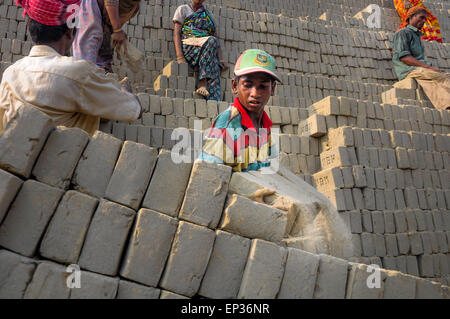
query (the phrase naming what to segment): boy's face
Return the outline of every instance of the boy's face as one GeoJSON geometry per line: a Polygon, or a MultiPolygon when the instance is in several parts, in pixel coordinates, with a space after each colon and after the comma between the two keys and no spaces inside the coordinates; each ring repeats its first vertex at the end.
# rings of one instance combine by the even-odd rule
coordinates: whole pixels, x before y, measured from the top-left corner
{"type": "Polygon", "coordinates": [[[239,79],[239,83],[233,79],[232,82],[232,88],[233,94],[237,95],[241,103],[247,111],[257,113],[263,110],[270,97],[274,95],[276,83],[268,73],[261,72],[241,76],[239,79]]]}

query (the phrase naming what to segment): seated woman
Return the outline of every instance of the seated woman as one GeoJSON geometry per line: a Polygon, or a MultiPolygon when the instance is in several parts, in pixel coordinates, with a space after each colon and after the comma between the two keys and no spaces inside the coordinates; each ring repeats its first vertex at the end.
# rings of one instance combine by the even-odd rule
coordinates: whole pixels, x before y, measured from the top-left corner
{"type": "Polygon", "coordinates": [[[440,27],[438,19],[424,6],[422,0],[394,0],[394,5],[396,9],[398,14],[402,20],[402,22],[397,31],[403,28],[406,28],[408,24],[407,18],[408,9],[415,7],[423,7],[427,12],[427,20],[424,26],[421,31],[423,33],[422,40],[431,41],[436,41],[442,43],[442,36],[440,32],[440,27]]]}
{"type": "Polygon", "coordinates": [[[203,4],[204,0],[192,0],[191,4],[182,5],[178,7],[174,15],[173,21],[175,25],[174,32],[174,41],[178,63],[187,63],[195,69],[198,69],[198,89],[194,92],[207,98],[205,99],[221,101],[221,92],[220,77],[221,69],[227,69],[228,67],[226,63],[222,61],[222,54],[217,36],[216,26],[210,13],[203,4]]]}

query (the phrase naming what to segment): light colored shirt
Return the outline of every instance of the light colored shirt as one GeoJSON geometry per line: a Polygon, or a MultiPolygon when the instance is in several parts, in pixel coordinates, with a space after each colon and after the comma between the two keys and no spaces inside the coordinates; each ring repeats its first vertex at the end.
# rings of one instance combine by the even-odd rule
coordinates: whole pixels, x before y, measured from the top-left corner
{"type": "Polygon", "coordinates": [[[129,122],[133,122],[139,117],[141,106],[133,94],[123,91],[118,81],[106,75],[103,70],[84,60],[78,60],[71,57],[62,56],[51,47],[43,45],[35,45],[28,56],[18,61],[5,70],[0,87],[0,135],[9,120],[14,116],[18,108],[24,105],[31,105],[51,117],[56,125],[81,128],[91,135],[98,129],[100,118],[129,122]]]}
{"type": "Polygon", "coordinates": [[[186,18],[194,13],[194,11],[191,7],[190,5],[186,4],[178,7],[175,12],[173,19],[174,22],[177,22],[183,25],[186,18]]]}
{"type": "Polygon", "coordinates": [[[416,66],[410,66],[401,61],[400,59],[406,56],[411,55],[417,60],[427,64],[432,65],[425,60],[425,54],[423,45],[420,37],[424,35],[415,27],[409,24],[408,26],[397,31],[394,36],[393,43],[393,48],[394,52],[393,57],[394,69],[399,80],[403,80],[411,71],[417,68],[416,66]]]}

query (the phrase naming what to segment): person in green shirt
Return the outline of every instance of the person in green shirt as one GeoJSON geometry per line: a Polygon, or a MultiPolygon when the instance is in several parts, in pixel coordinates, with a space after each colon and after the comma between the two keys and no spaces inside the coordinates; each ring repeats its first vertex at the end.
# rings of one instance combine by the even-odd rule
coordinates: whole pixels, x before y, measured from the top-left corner
{"type": "Polygon", "coordinates": [[[436,109],[448,109],[450,106],[450,79],[449,75],[432,66],[431,63],[425,60],[425,53],[423,45],[420,39],[422,35],[420,31],[426,22],[427,16],[427,11],[422,7],[413,7],[408,11],[407,18],[408,27],[399,30],[395,33],[393,41],[393,48],[394,52],[393,57],[394,70],[399,80],[407,78],[415,78],[436,109]]]}

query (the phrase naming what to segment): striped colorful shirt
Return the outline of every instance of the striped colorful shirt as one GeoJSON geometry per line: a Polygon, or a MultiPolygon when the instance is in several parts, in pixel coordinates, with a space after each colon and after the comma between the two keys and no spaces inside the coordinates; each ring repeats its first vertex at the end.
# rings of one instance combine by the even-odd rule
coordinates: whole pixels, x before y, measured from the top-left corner
{"type": "Polygon", "coordinates": [[[270,166],[269,159],[275,158],[278,154],[271,132],[271,128],[273,124],[266,112],[263,112],[261,129],[257,132],[247,112],[237,97],[234,103],[226,110],[220,114],[214,121],[207,135],[203,150],[199,158],[206,161],[231,166],[234,172],[244,172],[258,170],[261,168],[270,166]]]}

